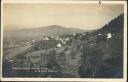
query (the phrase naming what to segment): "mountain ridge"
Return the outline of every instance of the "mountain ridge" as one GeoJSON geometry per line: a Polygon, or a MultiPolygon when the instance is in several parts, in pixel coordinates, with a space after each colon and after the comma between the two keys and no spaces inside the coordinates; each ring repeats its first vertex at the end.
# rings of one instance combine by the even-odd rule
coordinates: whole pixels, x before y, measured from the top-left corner
{"type": "Polygon", "coordinates": [[[3,37],[8,38],[12,38],[23,39],[27,38],[32,39],[39,37],[38,38],[40,37],[52,35],[63,35],[77,33],[82,33],[87,31],[82,29],[76,28],[67,28],[63,26],[59,25],[50,25],[48,26],[47,26],[36,28],[25,29],[13,31],[5,33],[5,36],[3,37]]]}

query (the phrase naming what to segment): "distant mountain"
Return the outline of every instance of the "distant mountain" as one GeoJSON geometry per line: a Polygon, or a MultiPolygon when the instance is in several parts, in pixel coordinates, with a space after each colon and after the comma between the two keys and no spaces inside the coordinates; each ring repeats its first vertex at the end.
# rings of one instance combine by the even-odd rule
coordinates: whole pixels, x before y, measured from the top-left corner
{"type": "Polygon", "coordinates": [[[46,36],[51,35],[63,35],[76,33],[80,33],[85,32],[85,30],[77,28],[68,28],[58,25],[49,25],[51,26],[47,26],[38,28],[25,29],[9,32],[8,32],[4,34],[5,38],[15,38],[20,40],[21,39],[36,39],[37,38],[46,36]]]}

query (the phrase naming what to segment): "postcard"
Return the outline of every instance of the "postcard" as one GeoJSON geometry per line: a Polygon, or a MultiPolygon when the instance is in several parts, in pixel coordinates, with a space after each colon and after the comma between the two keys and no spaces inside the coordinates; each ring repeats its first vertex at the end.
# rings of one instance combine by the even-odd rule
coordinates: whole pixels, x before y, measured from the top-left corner
{"type": "Polygon", "coordinates": [[[127,9],[126,5],[127,5],[126,1],[66,1],[53,1],[19,0],[19,2],[15,0],[10,1],[6,0],[1,3],[1,13],[2,11],[1,18],[1,80],[4,81],[62,81],[95,82],[126,82],[127,72],[126,74],[127,64],[126,66],[127,58],[127,9]]]}

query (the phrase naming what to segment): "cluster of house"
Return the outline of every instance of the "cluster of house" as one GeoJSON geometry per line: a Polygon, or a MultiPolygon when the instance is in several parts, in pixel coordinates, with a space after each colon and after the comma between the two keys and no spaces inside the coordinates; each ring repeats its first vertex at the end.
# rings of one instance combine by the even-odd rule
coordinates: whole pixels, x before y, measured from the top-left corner
{"type": "Polygon", "coordinates": [[[63,47],[61,46],[64,45],[68,42],[74,39],[75,39],[76,36],[82,38],[80,37],[85,36],[85,33],[81,33],[81,35],[77,36],[77,33],[75,33],[71,35],[59,36],[52,36],[54,35],[44,37],[42,40],[49,40],[47,41],[52,40],[54,40],[58,42],[59,43],[55,46],[59,47],[63,47]]]}
{"type": "MultiPolygon", "coordinates": [[[[79,38],[82,38],[84,36],[89,36],[85,34],[87,33],[81,33],[77,34],[79,33],[75,33],[71,35],[61,36],[56,35],[58,36],[56,36],[54,35],[42,37],[41,40],[45,40],[49,41],[50,40],[54,40],[58,41],[58,45],[57,43],[56,47],[62,47],[62,45],[65,45],[68,41],[72,40],[76,37],[77,37],[79,41],[79,38]]],[[[26,47],[26,45],[30,46],[31,44],[36,42],[36,39],[32,39],[34,40],[24,42],[20,42],[16,43],[14,42],[4,43],[4,47],[6,48],[7,46],[8,48],[19,47],[25,45],[26,47]]],[[[113,34],[109,32],[110,33],[105,34],[101,33],[99,33],[95,36],[101,37],[105,37],[106,39],[110,39],[114,36],[116,35],[114,34],[113,34]]],[[[117,36],[116,38],[118,39],[121,37],[117,36]]]]}

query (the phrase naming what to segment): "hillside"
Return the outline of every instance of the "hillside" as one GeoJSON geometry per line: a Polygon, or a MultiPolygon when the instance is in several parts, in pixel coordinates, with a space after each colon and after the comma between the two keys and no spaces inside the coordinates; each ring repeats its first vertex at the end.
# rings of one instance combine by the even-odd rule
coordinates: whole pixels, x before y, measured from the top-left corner
{"type": "Polygon", "coordinates": [[[116,33],[123,33],[123,29],[124,25],[123,26],[124,21],[123,18],[124,20],[124,15],[122,13],[121,15],[111,21],[106,25],[102,28],[98,30],[100,31],[98,32],[105,33],[109,33],[107,32],[116,33]]]}
{"type": "Polygon", "coordinates": [[[80,68],[79,73],[81,77],[86,77],[107,78],[112,78],[110,77],[118,78],[116,77],[120,78],[123,77],[123,29],[124,23],[123,25],[124,20],[123,15],[121,15],[111,21],[110,23],[106,25],[102,28],[98,30],[93,33],[92,34],[89,39],[87,43],[85,44],[84,45],[84,49],[81,61],[82,62],[82,66],[80,68]],[[89,52],[86,52],[87,51],[89,52]]]}

